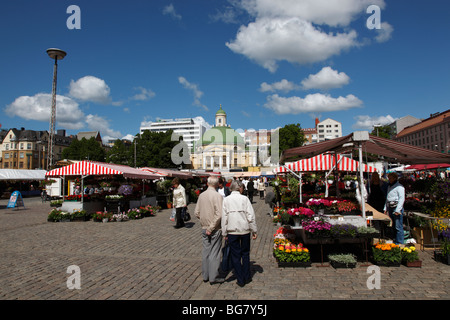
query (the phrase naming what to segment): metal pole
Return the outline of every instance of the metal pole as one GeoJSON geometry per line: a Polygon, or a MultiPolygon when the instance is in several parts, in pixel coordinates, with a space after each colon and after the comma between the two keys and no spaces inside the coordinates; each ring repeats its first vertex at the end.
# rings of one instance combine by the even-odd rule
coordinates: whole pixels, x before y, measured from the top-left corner
{"type": "Polygon", "coordinates": [[[51,118],[49,132],[48,151],[47,166],[47,170],[49,170],[53,164],[53,158],[54,136],[55,129],[56,111],[56,94],[57,72],[57,56],[55,56],[54,70],[53,72],[52,95],[51,114],[51,118]]]}
{"type": "Polygon", "coordinates": [[[362,215],[364,219],[366,218],[365,207],[365,202],[363,190],[364,190],[363,170],[363,165],[362,158],[363,160],[362,153],[362,143],[359,143],[359,159],[360,179],[360,186],[361,201],[361,205],[362,215]]]}

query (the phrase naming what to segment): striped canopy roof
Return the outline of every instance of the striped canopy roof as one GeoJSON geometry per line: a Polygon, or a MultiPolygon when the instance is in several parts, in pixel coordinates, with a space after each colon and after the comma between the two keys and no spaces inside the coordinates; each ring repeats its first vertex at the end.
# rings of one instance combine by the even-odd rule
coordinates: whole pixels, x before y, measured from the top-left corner
{"type": "MultiPolygon", "coordinates": [[[[321,154],[314,157],[308,159],[304,159],[291,163],[285,165],[290,169],[295,172],[316,171],[328,171],[332,169],[335,163],[335,157],[330,154],[321,154]]],[[[342,159],[338,165],[338,171],[359,171],[359,162],[343,156],[337,155],[338,161],[342,159]]],[[[363,172],[375,172],[376,168],[363,164],[363,172]]],[[[279,173],[290,172],[283,165],[274,170],[275,173],[279,173]]]]}
{"type": "Polygon", "coordinates": [[[98,162],[90,161],[80,161],[80,162],[52,170],[47,172],[45,176],[77,176],[100,175],[122,175],[127,178],[142,179],[157,179],[161,177],[158,175],[136,169],[128,166],[115,164],[98,162]]]}

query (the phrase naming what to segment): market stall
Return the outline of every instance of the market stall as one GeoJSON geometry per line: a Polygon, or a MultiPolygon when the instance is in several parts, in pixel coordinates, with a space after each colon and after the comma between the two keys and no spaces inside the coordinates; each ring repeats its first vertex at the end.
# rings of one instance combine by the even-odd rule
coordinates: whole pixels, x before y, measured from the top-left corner
{"type": "MultiPolygon", "coordinates": [[[[47,177],[62,177],[69,180],[71,178],[81,177],[81,191],[83,194],[84,188],[84,180],[90,176],[100,176],[113,178],[119,176],[129,179],[150,180],[159,179],[161,176],[129,167],[129,166],[98,162],[90,161],[81,161],[76,163],[49,171],[44,175],[47,177]]],[[[97,211],[102,211],[105,205],[103,201],[85,202],[85,195],[73,195],[71,191],[68,196],[80,201],[64,201],[61,209],[65,211],[71,212],[74,210],[83,210],[92,212],[97,211]]],[[[133,205],[142,205],[137,203],[133,205]]],[[[129,207],[133,207],[132,203],[129,207]]]]}
{"type": "MultiPolygon", "coordinates": [[[[366,255],[370,252],[375,263],[383,265],[398,265],[405,260],[417,260],[414,248],[408,247],[401,249],[398,245],[392,244],[378,243],[372,244],[373,236],[371,227],[359,226],[354,223],[345,223],[345,217],[340,214],[322,215],[318,213],[320,207],[346,208],[349,204],[339,199],[320,199],[320,201],[303,204],[296,208],[277,208],[277,218],[281,216],[289,216],[302,219],[301,224],[289,223],[284,222],[276,236],[283,239],[282,245],[274,244],[274,255],[291,259],[296,259],[292,252],[298,252],[300,246],[304,252],[304,244],[320,244],[320,252],[323,245],[334,245],[351,241],[360,242],[373,245],[370,251],[366,245],[364,249],[366,255]],[[291,249],[293,244],[297,246],[297,251],[291,249]],[[368,242],[360,240],[367,236],[368,242]],[[289,248],[289,254],[286,254],[286,248],[289,248]],[[300,238],[297,233],[301,233],[300,238]],[[312,212],[304,209],[310,209],[312,212]]],[[[314,157],[326,152],[347,153],[357,150],[359,154],[358,158],[362,160],[363,150],[367,154],[383,156],[386,161],[405,164],[436,165],[449,163],[450,155],[396,142],[391,140],[373,136],[365,132],[356,132],[343,137],[297,148],[285,150],[280,161],[296,161],[305,157],[314,157]]],[[[429,187],[430,197],[439,201],[431,215],[449,216],[448,189],[445,185],[447,181],[433,182],[433,187],[429,187]]],[[[448,221],[446,225],[437,225],[440,231],[441,243],[441,249],[437,254],[448,257],[449,246],[448,233],[448,221]]],[[[362,218],[365,219],[367,214],[372,211],[371,217],[387,220],[383,213],[377,211],[362,200],[361,207],[362,218]]],[[[359,181],[363,182],[363,166],[359,166],[359,181]]],[[[288,172],[294,172],[295,167],[284,166],[288,172]]],[[[359,183],[360,194],[363,194],[363,183],[359,183]]],[[[422,187],[428,181],[418,180],[422,187]]]]}

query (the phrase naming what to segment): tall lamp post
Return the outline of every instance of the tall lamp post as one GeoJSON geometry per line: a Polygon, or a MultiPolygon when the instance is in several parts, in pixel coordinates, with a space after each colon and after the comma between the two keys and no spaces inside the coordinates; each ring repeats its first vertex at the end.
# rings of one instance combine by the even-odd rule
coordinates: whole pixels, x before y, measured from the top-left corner
{"type": "Polygon", "coordinates": [[[56,48],[50,48],[46,51],[50,58],[55,60],[54,61],[53,81],[52,86],[52,95],[51,114],[50,123],[49,136],[48,147],[47,170],[49,170],[53,164],[54,158],[53,159],[54,154],[53,150],[55,137],[55,131],[56,109],[56,94],[57,72],[57,60],[62,60],[66,56],[66,52],[56,48]]]}

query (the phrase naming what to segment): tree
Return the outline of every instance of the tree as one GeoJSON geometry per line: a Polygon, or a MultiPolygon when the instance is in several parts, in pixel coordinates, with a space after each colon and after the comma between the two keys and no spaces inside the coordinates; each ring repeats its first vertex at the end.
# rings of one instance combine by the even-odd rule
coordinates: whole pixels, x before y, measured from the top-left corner
{"type": "MultiPolygon", "coordinates": [[[[284,126],[284,127],[277,130],[278,136],[276,133],[274,138],[278,137],[279,145],[279,151],[280,155],[286,150],[288,149],[302,146],[306,141],[301,125],[297,123],[298,124],[289,124],[284,126]]],[[[274,143],[274,139],[272,137],[271,141],[272,145],[274,143]]],[[[270,151],[272,155],[272,147],[270,151]]]]}
{"type": "MultiPolygon", "coordinates": [[[[156,132],[144,131],[144,133],[140,135],[136,135],[136,166],[141,167],[172,168],[178,166],[172,162],[171,155],[175,147],[180,143],[179,139],[172,139],[173,130],[169,130],[166,132],[156,132]]],[[[134,152],[133,154],[133,164],[134,162],[134,152]]]]}
{"type": "Polygon", "coordinates": [[[74,139],[69,147],[64,149],[61,156],[65,159],[78,160],[88,160],[104,162],[105,160],[105,151],[103,148],[93,136],[88,141],[85,137],[80,140],[74,139]]]}
{"type": "Polygon", "coordinates": [[[371,133],[371,135],[378,136],[383,138],[392,139],[393,135],[394,137],[394,132],[391,126],[387,125],[383,125],[385,126],[375,127],[371,133]]]}
{"type": "Polygon", "coordinates": [[[106,162],[117,164],[132,166],[134,166],[134,153],[131,151],[134,151],[134,144],[131,146],[133,146],[133,150],[131,150],[132,148],[125,145],[122,140],[118,139],[114,142],[114,143],[113,147],[107,152],[106,158],[106,162]]]}

